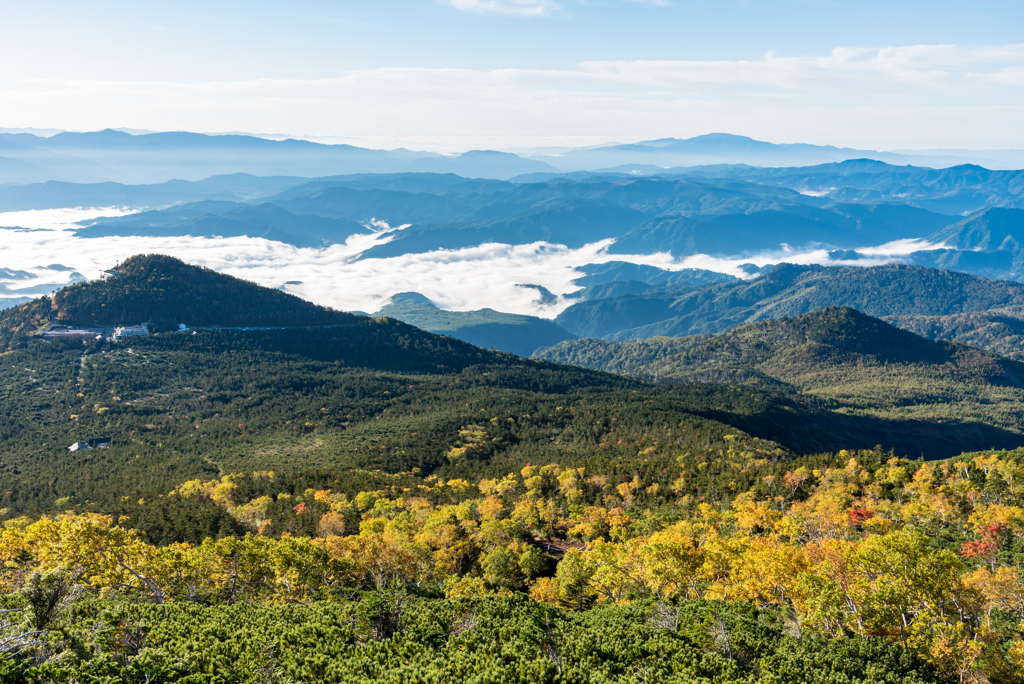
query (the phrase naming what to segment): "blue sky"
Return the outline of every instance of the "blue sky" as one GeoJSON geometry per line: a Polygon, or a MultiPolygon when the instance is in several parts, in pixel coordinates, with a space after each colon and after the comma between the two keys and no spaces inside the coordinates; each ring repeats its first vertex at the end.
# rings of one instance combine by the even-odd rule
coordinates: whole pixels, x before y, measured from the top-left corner
{"type": "Polygon", "coordinates": [[[887,149],[907,147],[1024,147],[1024,2],[1007,2],[648,0],[379,0],[375,2],[33,2],[5,8],[0,37],[0,127],[49,127],[82,130],[110,127],[282,133],[385,147],[404,145],[440,150],[586,144],[667,136],[683,137],[720,130],[782,142],[810,142],[887,149]]]}

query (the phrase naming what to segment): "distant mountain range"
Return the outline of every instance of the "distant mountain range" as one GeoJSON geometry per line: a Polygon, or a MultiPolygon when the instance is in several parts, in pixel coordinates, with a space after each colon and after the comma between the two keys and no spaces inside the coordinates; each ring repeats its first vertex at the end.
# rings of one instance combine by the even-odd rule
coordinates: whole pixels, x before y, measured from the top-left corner
{"type": "Polygon", "coordinates": [[[208,200],[175,206],[164,210],[145,212],[107,219],[80,229],[77,233],[80,237],[91,238],[121,235],[164,237],[183,235],[233,237],[240,236],[257,237],[302,247],[317,247],[344,241],[354,234],[369,234],[367,227],[350,220],[296,215],[277,205],[268,203],[250,205],[224,201],[208,200]]]}
{"type": "MultiPolygon", "coordinates": [[[[844,202],[804,194],[788,188],[736,181],[651,178],[637,179],[595,177],[577,181],[554,179],[539,184],[468,180],[453,175],[401,174],[325,178],[314,181],[294,178],[217,177],[194,183],[176,182],[150,186],[45,184],[0,188],[0,208],[9,210],[40,209],[57,205],[170,207],[99,224],[80,234],[84,237],[111,235],[249,235],[298,244],[338,243],[357,230],[354,226],[294,218],[300,216],[364,223],[373,219],[412,226],[366,255],[381,257],[494,242],[524,244],[542,240],[572,247],[613,238],[615,253],[669,252],[676,257],[704,254],[725,256],[818,244],[834,249],[855,249],[903,239],[925,239],[944,243],[953,231],[968,230],[963,240],[946,243],[960,251],[1003,251],[990,268],[1003,273],[1021,271],[1018,262],[1004,258],[1020,236],[1022,213],[1009,211],[966,220],[970,226],[947,215],[902,202],[844,202]],[[980,220],[1000,234],[1001,241],[965,242],[980,220]],[[262,202],[259,211],[249,205],[262,202]]],[[[971,199],[971,210],[1024,206],[1024,199],[1015,187],[967,169],[961,178],[935,189],[945,199],[956,193],[958,209],[971,199]]]]}
{"type": "Polygon", "coordinates": [[[938,168],[976,162],[994,168],[1024,168],[1024,151],[975,152],[964,150],[947,150],[928,153],[902,152],[884,152],[808,144],[775,144],[738,135],[714,133],[687,139],[669,138],[570,151],[557,156],[538,155],[531,158],[545,161],[563,170],[624,170],[623,167],[646,165],[648,171],[659,168],[728,164],[742,164],[761,167],[786,167],[833,163],[853,159],[864,158],[902,165],[910,164],[938,168]]]}
{"type": "Polygon", "coordinates": [[[414,172],[453,173],[464,177],[506,179],[525,174],[603,170],[651,176],[681,167],[736,164],[760,167],[788,167],[838,163],[853,159],[867,159],[894,164],[942,168],[974,163],[990,168],[1019,168],[1024,166],[1024,154],[1013,151],[980,152],[944,151],[928,154],[882,152],[803,144],[776,144],[730,134],[710,134],[688,139],[667,138],[630,144],[567,151],[561,155],[539,154],[525,156],[492,150],[474,150],[451,156],[405,149],[377,150],[345,145],[328,145],[302,140],[273,140],[247,135],[210,135],[182,132],[132,134],[110,129],[89,133],[63,132],[48,137],[27,133],[0,133],[0,183],[24,184],[51,181],[77,182],[159,183],[174,179],[193,180],[242,172],[263,176],[329,176],[341,174],[414,172]]]}
{"type": "Polygon", "coordinates": [[[159,183],[173,179],[196,180],[215,175],[245,172],[263,176],[322,176],[343,173],[389,173],[405,171],[456,173],[467,176],[507,178],[517,174],[556,170],[546,163],[496,151],[470,151],[454,157],[402,149],[388,151],[367,149],[346,145],[327,145],[300,140],[274,140],[242,135],[207,135],[183,132],[155,133],[137,135],[111,130],[88,133],[63,132],[47,138],[26,133],[0,134],[0,183],[27,183],[51,180],[90,183],[108,181],[131,183],[159,183]]]}
{"type": "Polygon", "coordinates": [[[1024,273],[1024,211],[1017,209],[1004,209],[995,208],[982,211],[941,229],[928,238],[930,242],[943,244],[947,248],[923,251],[914,255],[914,262],[919,264],[975,273],[995,278],[1007,277],[1007,274],[1024,273]]]}
{"type": "Polygon", "coordinates": [[[697,288],[655,289],[641,294],[626,294],[576,303],[561,313],[554,321],[578,337],[618,341],[639,340],[654,337],[720,333],[751,322],[794,316],[830,306],[849,306],[879,318],[888,318],[903,327],[924,332],[932,339],[967,339],[986,348],[1001,349],[1000,337],[979,331],[992,325],[988,315],[1016,321],[1006,326],[1006,334],[1017,335],[1024,320],[1011,318],[1024,304],[1024,284],[995,280],[949,271],[914,266],[842,267],[802,266],[781,263],[766,274],[749,280],[714,284],[697,288]],[[948,317],[957,317],[958,325],[952,325],[948,317]]]}
{"type": "Polygon", "coordinates": [[[689,268],[670,271],[655,267],[624,262],[611,261],[598,264],[586,264],[577,269],[585,274],[572,282],[584,288],[566,295],[565,299],[575,302],[603,299],[620,295],[646,293],[661,290],[677,289],[681,287],[696,287],[717,283],[739,281],[736,277],[703,269],[689,268]]]}
{"type": "MultiPolygon", "coordinates": [[[[1012,281],[1024,281],[1024,171],[995,171],[968,164],[941,169],[893,165],[870,157],[816,162],[861,151],[803,145],[778,146],[735,136],[714,135],[687,140],[669,139],[565,153],[557,164],[569,169],[602,163],[599,155],[647,155],[658,163],[630,162],[611,171],[561,171],[554,164],[484,150],[452,157],[401,150],[384,151],[249,137],[168,133],[140,135],[105,131],[87,134],[0,134],[0,156],[40,168],[62,168],[75,178],[202,178],[148,183],[48,181],[0,185],[0,212],[88,207],[128,208],[136,213],[87,220],[58,235],[83,240],[244,237],[318,250],[345,242],[344,258],[381,273],[414,254],[420,263],[449,258],[454,250],[476,251],[482,269],[496,244],[562,253],[579,275],[562,278],[559,286],[502,274],[505,283],[528,285],[536,291],[534,313],[562,312],[554,321],[499,312],[501,299],[474,304],[475,312],[448,312],[399,294],[420,289],[406,278],[380,280],[372,300],[393,302],[379,313],[484,346],[527,355],[537,348],[571,336],[624,340],[721,332],[749,322],[802,314],[826,306],[852,306],[935,340],[957,339],[1019,359],[1016,348],[1024,338],[1024,303],[1012,281]],[[664,169],[657,165],[716,153],[717,163],[664,169]],[[811,166],[752,166],[783,161],[811,166]]],[[[24,275],[0,275],[0,309],[85,278],[64,268],[0,263],[24,275]]],[[[206,243],[181,241],[191,249],[206,243]]]]}
{"type": "Polygon", "coordinates": [[[938,169],[916,166],[895,166],[868,158],[860,158],[838,163],[829,163],[806,167],[770,168],[757,168],[747,165],[719,165],[697,168],[660,170],[656,175],[670,177],[677,173],[691,178],[728,179],[764,185],[786,187],[805,194],[848,202],[875,204],[881,202],[908,204],[944,214],[961,214],[976,211],[979,206],[1021,208],[1021,197],[1024,192],[1024,172],[1013,170],[991,170],[969,163],[938,169]]]}
{"type": "MultiPolygon", "coordinates": [[[[807,260],[826,265],[875,264],[888,261],[947,269],[1006,280],[1024,279],[1024,172],[987,171],[970,165],[937,171],[858,160],[815,167],[776,169],[729,166],[692,170],[689,174],[636,178],[615,174],[573,174],[572,179],[553,174],[541,181],[536,175],[510,181],[465,178],[451,173],[360,174],[312,179],[293,176],[223,175],[196,181],[171,181],[152,185],[47,183],[0,186],[0,212],[96,205],[143,209],[131,215],[85,221],[75,233],[80,239],[125,236],[160,238],[184,236],[260,238],[300,247],[322,248],[390,227],[379,239],[367,241],[356,259],[381,259],[476,247],[486,244],[525,245],[543,242],[575,249],[599,242],[622,263],[663,254],[691,268],[717,268],[732,275],[755,275],[774,262],[807,260]]],[[[643,295],[653,283],[639,277],[608,276],[600,283],[579,281],[588,292],[560,291],[550,295],[564,304],[621,295],[643,295]]],[[[663,291],[671,272],[660,268],[663,291]]],[[[33,293],[9,292],[11,298],[33,293]]]]}

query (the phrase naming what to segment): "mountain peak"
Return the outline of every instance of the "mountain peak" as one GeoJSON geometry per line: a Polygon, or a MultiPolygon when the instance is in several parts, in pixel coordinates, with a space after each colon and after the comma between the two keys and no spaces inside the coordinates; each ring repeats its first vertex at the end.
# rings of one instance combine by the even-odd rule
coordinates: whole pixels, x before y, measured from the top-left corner
{"type": "Polygon", "coordinates": [[[135,255],[116,267],[117,274],[105,279],[67,287],[54,294],[53,305],[58,320],[103,326],[145,323],[176,326],[181,323],[191,326],[270,327],[342,324],[355,319],[351,315],[316,305],[289,294],[184,262],[166,254],[135,255]]]}
{"type": "Polygon", "coordinates": [[[656,147],[661,147],[683,143],[708,142],[750,142],[763,143],[761,141],[745,136],[727,133],[714,132],[686,138],[678,138],[670,137],[651,140],[641,141],[635,144],[656,147]]]}
{"type": "Polygon", "coordinates": [[[507,159],[510,158],[520,158],[519,155],[512,153],[493,150],[470,150],[459,155],[460,158],[486,157],[507,159]]]}
{"type": "Polygon", "coordinates": [[[437,308],[435,304],[427,297],[417,292],[402,292],[392,296],[387,306],[391,306],[402,303],[410,303],[426,305],[432,307],[437,308]]]}

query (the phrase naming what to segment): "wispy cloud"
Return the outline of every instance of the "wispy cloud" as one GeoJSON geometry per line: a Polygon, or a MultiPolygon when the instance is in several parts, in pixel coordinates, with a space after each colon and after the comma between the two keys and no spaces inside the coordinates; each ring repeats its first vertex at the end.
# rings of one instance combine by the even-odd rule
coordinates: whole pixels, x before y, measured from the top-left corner
{"type": "Polygon", "coordinates": [[[475,14],[490,15],[498,15],[522,17],[545,17],[560,9],[560,5],[552,0],[447,0],[446,4],[458,10],[475,14]]]}
{"type": "MultiPolygon", "coordinates": [[[[1024,44],[997,46],[924,45],[880,48],[842,47],[821,55],[767,55],[753,60],[591,61],[570,69],[464,69],[386,68],[348,71],[331,78],[311,80],[276,79],[196,83],[26,80],[0,80],[0,101],[4,102],[5,124],[85,130],[117,126],[163,130],[284,130],[313,137],[344,133],[350,141],[373,140],[375,144],[461,151],[483,147],[577,144],[687,136],[725,130],[777,142],[825,143],[872,149],[968,145],[971,139],[1000,140],[1008,147],[1024,145],[1024,76],[1024,44]]],[[[501,7],[525,13],[550,11],[554,4],[524,0],[524,4],[499,3],[501,7]]],[[[467,9],[486,4],[461,0],[467,9]]]]}

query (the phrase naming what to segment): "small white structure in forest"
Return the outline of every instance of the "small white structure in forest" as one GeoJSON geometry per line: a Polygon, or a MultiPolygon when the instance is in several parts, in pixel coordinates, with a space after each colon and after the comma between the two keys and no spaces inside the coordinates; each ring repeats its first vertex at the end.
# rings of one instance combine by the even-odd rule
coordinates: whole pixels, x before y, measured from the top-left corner
{"type": "Polygon", "coordinates": [[[113,340],[118,341],[124,338],[131,337],[138,337],[148,335],[148,330],[144,323],[143,325],[122,327],[117,327],[113,335],[113,340]]]}
{"type": "Polygon", "coordinates": [[[82,450],[97,449],[106,449],[110,447],[113,439],[106,437],[102,438],[94,438],[84,442],[79,441],[66,448],[69,452],[82,450]]]}

